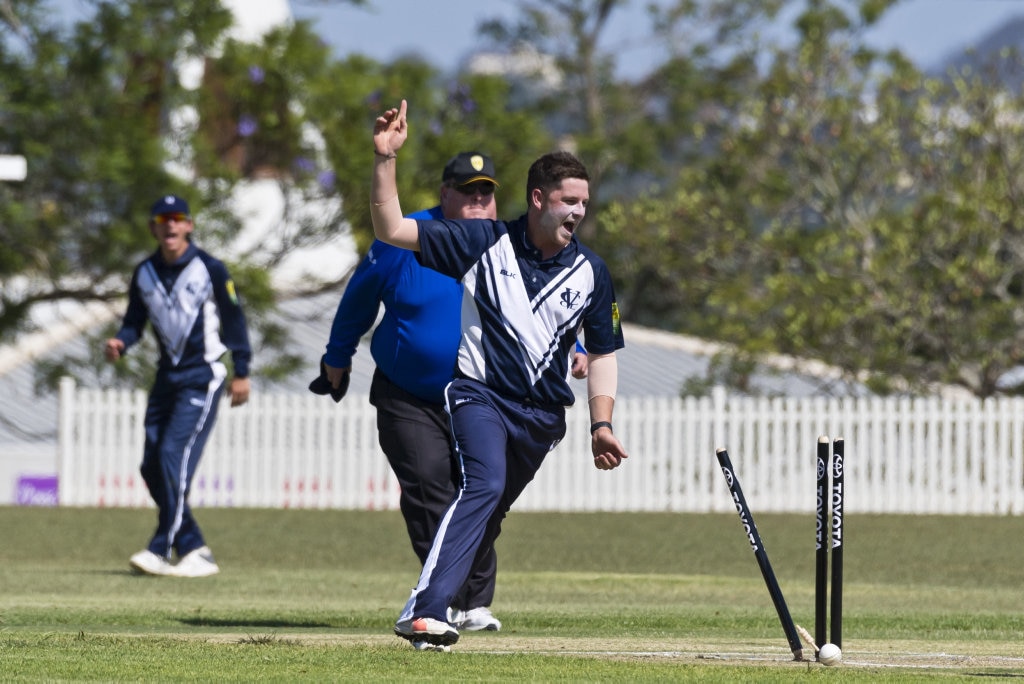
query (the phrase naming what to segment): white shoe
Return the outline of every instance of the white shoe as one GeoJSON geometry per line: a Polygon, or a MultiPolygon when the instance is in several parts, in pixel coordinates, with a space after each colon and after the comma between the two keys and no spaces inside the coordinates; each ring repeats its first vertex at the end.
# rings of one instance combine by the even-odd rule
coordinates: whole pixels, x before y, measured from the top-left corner
{"type": "Polygon", "coordinates": [[[156,554],[147,549],[136,553],[131,556],[129,562],[134,573],[143,574],[158,576],[170,576],[174,574],[174,567],[167,559],[156,554]]]}
{"type": "Polygon", "coordinates": [[[501,628],[501,623],[491,612],[488,607],[482,606],[465,611],[449,608],[449,621],[459,629],[467,631],[499,631],[501,628]]]}
{"type": "Polygon", "coordinates": [[[173,575],[179,577],[194,578],[211,576],[218,573],[219,569],[208,546],[204,546],[190,552],[180,559],[177,565],[173,566],[173,575]]]}
{"type": "Polygon", "coordinates": [[[457,642],[459,638],[459,631],[447,622],[427,617],[422,617],[398,621],[394,627],[395,634],[412,642],[415,646],[417,642],[424,642],[436,646],[449,646],[457,642]]]}
{"type": "Polygon", "coordinates": [[[448,645],[440,645],[432,644],[426,641],[419,640],[415,640],[411,642],[415,650],[422,651],[451,652],[451,647],[448,645]]]}

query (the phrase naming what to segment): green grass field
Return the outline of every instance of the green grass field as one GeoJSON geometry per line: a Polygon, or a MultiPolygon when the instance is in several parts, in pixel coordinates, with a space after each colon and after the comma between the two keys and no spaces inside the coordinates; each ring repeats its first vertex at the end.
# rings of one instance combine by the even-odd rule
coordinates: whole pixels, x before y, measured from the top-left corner
{"type": "MultiPolygon", "coordinates": [[[[499,585],[493,609],[505,625],[500,633],[465,633],[450,653],[415,652],[390,629],[419,571],[398,512],[200,509],[197,514],[223,571],[216,577],[192,580],[139,577],[128,573],[127,557],[143,546],[156,520],[153,510],[15,508],[0,508],[0,681],[577,681],[581,682],[702,681],[975,681],[980,677],[1024,677],[1024,519],[1013,517],[846,516],[843,664],[834,668],[794,661],[737,515],[511,513],[499,542],[499,585]]],[[[759,515],[755,518],[795,621],[813,632],[813,515],[759,515]]]]}

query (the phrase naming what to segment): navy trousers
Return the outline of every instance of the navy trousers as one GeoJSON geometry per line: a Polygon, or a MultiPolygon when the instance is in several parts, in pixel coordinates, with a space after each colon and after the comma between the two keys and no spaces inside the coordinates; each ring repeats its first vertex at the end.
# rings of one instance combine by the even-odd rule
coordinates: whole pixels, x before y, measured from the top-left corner
{"type": "MultiPolygon", "coordinates": [[[[426,562],[438,526],[459,488],[461,474],[453,454],[449,417],[443,405],[427,402],[406,391],[394,383],[378,369],[374,374],[370,390],[370,402],[377,410],[378,440],[400,485],[400,507],[411,543],[421,565],[426,562]]],[[[481,546],[469,578],[449,605],[462,610],[491,605],[495,590],[497,567],[497,557],[492,544],[481,546]]]]}
{"type": "Polygon", "coordinates": [[[204,385],[188,382],[186,378],[158,377],[149,395],[145,419],[145,447],[140,472],[158,509],[158,526],[148,546],[152,553],[170,559],[174,550],[181,557],[206,544],[188,503],[189,491],[205,445],[215,421],[220,397],[223,391],[225,372],[218,373],[204,385]]]}
{"type": "Polygon", "coordinates": [[[500,532],[501,523],[512,505],[535,475],[547,454],[565,436],[565,407],[542,407],[504,397],[473,380],[457,379],[449,385],[446,396],[455,442],[456,454],[462,475],[461,487],[439,526],[418,583],[398,620],[422,616],[446,621],[446,609],[469,575],[479,548],[483,545],[492,545],[500,532]]]}

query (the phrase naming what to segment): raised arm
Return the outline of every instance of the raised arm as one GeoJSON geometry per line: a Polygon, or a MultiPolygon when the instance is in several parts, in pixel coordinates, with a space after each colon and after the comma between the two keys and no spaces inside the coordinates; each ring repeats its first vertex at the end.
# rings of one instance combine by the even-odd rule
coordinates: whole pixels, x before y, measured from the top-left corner
{"type": "Polygon", "coordinates": [[[374,162],[371,190],[371,215],[375,236],[382,241],[399,247],[419,251],[418,227],[415,220],[404,218],[399,201],[396,176],[397,152],[403,146],[408,134],[407,117],[407,102],[403,99],[398,109],[389,109],[376,119],[373,132],[374,162]]]}

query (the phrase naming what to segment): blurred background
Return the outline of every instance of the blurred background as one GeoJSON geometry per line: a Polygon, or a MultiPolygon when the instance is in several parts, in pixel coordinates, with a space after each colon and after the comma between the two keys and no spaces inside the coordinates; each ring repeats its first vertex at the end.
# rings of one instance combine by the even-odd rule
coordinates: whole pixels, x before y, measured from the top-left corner
{"type": "MultiPolygon", "coordinates": [[[[1020,394],[1024,356],[1024,102],[1021,55],[1024,15],[1016,2],[993,0],[569,0],[442,3],[306,0],[0,0],[0,156],[24,162],[25,174],[0,181],[0,444],[56,443],[59,378],[70,377],[81,387],[138,388],[150,382],[152,353],[139,352],[115,368],[102,363],[100,344],[117,326],[132,265],[153,248],[145,223],[152,199],[170,191],[188,197],[196,215],[196,240],[227,260],[248,308],[255,343],[257,391],[302,391],[313,375],[350,269],[372,240],[367,210],[373,117],[408,98],[412,136],[402,155],[399,178],[405,211],[433,206],[444,162],[460,149],[481,149],[497,160],[500,215],[511,218],[523,211],[525,170],[536,157],[557,147],[574,151],[592,170],[592,205],[580,237],[608,261],[627,331],[626,373],[639,396],[706,397],[718,386],[737,396],[956,396],[982,399],[1020,394]]],[[[352,391],[373,371],[364,351],[352,391]]]]}

